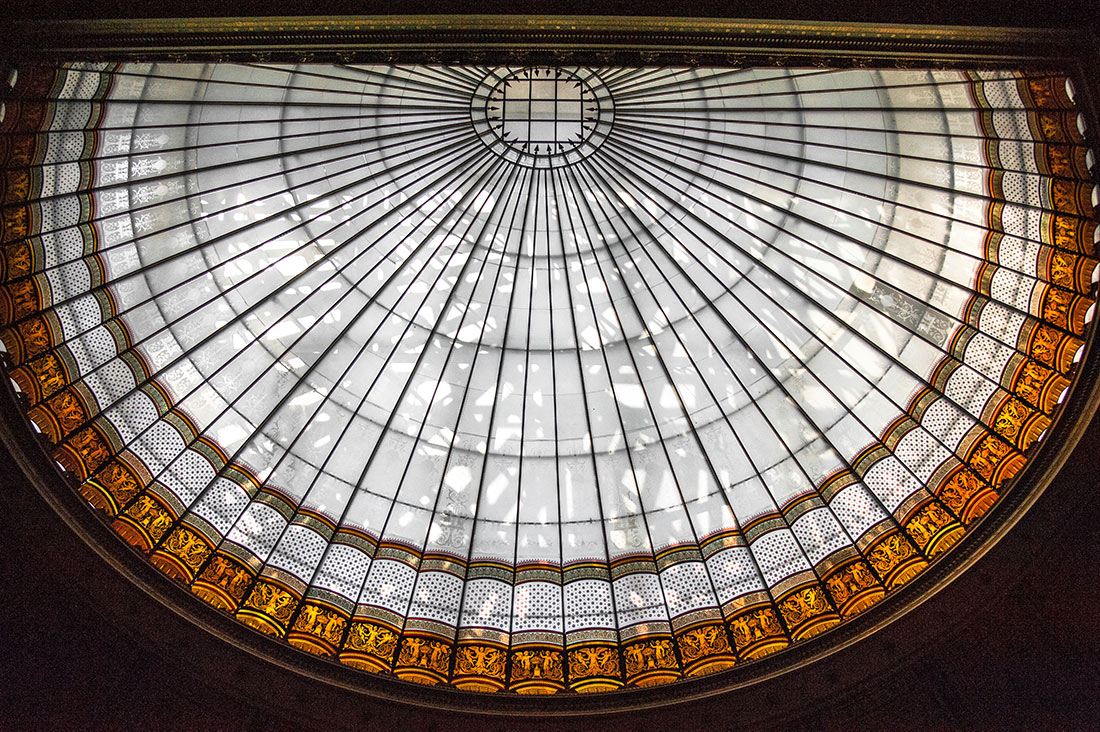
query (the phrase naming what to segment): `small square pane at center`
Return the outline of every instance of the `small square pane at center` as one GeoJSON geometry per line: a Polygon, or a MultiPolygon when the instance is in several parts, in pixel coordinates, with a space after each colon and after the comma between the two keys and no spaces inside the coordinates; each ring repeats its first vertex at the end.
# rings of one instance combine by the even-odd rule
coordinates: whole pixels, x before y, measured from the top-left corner
{"type": "Polygon", "coordinates": [[[579,142],[583,136],[582,113],[583,92],[581,83],[571,77],[548,78],[537,71],[528,71],[520,73],[504,82],[497,98],[500,104],[501,131],[505,139],[517,143],[579,142]]]}

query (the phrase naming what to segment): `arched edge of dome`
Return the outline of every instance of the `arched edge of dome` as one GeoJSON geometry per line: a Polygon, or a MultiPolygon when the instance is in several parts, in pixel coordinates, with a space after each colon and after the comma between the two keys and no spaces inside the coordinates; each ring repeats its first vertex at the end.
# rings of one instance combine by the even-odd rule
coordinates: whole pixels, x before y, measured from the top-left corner
{"type": "MultiPolygon", "coordinates": [[[[333,663],[305,656],[296,650],[259,635],[225,617],[185,591],[181,593],[169,579],[149,565],[106,525],[69,486],[35,438],[25,417],[26,434],[20,435],[9,422],[0,423],[0,436],[16,456],[18,464],[48,504],[83,541],[127,579],[181,617],[241,649],[284,668],[356,693],[435,708],[503,714],[585,714],[670,705],[742,689],[795,670],[842,650],[906,615],[957,578],[996,545],[1040,498],[1091,423],[1100,403],[1100,355],[1093,332],[1086,342],[1065,403],[1034,456],[1011,486],[1027,486],[1026,490],[1010,489],[953,550],[872,613],[864,614],[818,640],[800,644],[777,657],[763,659],[717,675],[643,691],[627,689],[613,695],[552,697],[532,704],[532,700],[458,691],[426,689],[393,679],[371,679],[333,663]]],[[[1092,84],[1077,99],[1083,114],[1090,122],[1096,118],[1092,84]]],[[[1,410],[14,415],[17,396],[5,379],[1,410]]],[[[1080,59],[1074,78],[1083,79],[1086,63],[1080,59]]]]}
{"type": "MultiPolygon", "coordinates": [[[[1046,491],[1095,420],[1100,404],[1100,349],[1095,336],[1089,340],[1075,380],[1092,384],[1091,390],[1074,387],[1059,418],[1050,429],[1044,448],[1015,479],[1030,490],[1009,490],[949,553],[878,606],[878,611],[863,614],[828,633],[780,653],[718,674],[656,687],[623,689],[613,694],[586,695],[574,694],[534,698],[418,686],[410,682],[370,675],[307,654],[238,623],[178,586],[124,542],[66,481],[17,407],[17,395],[7,379],[0,390],[0,413],[17,416],[15,421],[0,420],[0,438],[41,500],[92,553],[75,561],[74,573],[93,559],[117,574],[123,586],[143,595],[180,620],[170,638],[155,638],[158,625],[117,606],[130,602],[126,596],[104,611],[110,620],[120,616],[134,622],[125,635],[170,646],[173,637],[195,640],[191,634],[200,629],[215,648],[224,642],[260,662],[259,670],[271,663],[305,683],[323,682],[336,699],[350,705],[365,698],[442,711],[514,716],[613,714],[627,710],[667,707],[726,694],[733,700],[741,694],[769,696],[765,682],[781,677],[796,684],[801,672],[875,634],[917,609],[973,567],[1004,538],[1046,491]]],[[[946,636],[971,618],[949,617],[939,629],[946,636]]],[[[294,700],[268,698],[271,707],[289,713],[294,700]]],[[[227,662],[223,676],[238,678],[240,663],[227,662]]],[[[973,603],[990,603],[984,584],[973,603]]]]}

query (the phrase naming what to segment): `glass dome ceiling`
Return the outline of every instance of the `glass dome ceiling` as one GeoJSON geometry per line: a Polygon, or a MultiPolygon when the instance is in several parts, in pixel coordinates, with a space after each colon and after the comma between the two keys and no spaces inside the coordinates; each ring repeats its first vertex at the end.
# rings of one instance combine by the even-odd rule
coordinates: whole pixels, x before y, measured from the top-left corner
{"type": "Polygon", "coordinates": [[[307,651],[370,672],[469,690],[535,693],[607,691],[718,672],[804,642],[868,610],[945,555],[1011,486],[1058,412],[1091,324],[1096,268],[1091,164],[1065,77],[1003,71],[86,63],[19,68],[3,107],[4,206],[0,341],[28,414],[82,494],[155,566],[237,620],[307,651]]]}

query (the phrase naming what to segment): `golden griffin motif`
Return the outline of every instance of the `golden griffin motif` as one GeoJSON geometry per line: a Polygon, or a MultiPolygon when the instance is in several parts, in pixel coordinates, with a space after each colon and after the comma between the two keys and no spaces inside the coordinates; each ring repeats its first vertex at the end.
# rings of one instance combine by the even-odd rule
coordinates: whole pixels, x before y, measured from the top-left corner
{"type": "Polygon", "coordinates": [[[1046,365],[1061,370],[1061,365],[1058,358],[1058,351],[1064,338],[1061,333],[1048,325],[1041,324],[1034,329],[1030,350],[1030,355],[1037,360],[1046,365]]]}
{"type": "Polygon", "coordinates": [[[570,650],[568,654],[569,673],[571,678],[577,679],[596,676],[619,677],[619,661],[617,649],[605,646],[588,646],[570,650]]]}
{"type": "Polygon", "coordinates": [[[972,496],[981,490],[983,486],[975,475],[968,470],[962,469],[949,479],[940,491],[940,497],[947,506],[957,514],[961,514],[966,504],[972,496]]]}
{"type": "MultiPolygon", "coordinates": [[[[1075,255],[1061,251],[1057,251],[1052,254],[1048,267],[1049,278],[1052,283],[1072,290],[1078,289],[1078,285],[1076,272],[1079,258],[1075,255]]],[[[1064,293],[1067,297],[1070,293],[1064,293]]]]}
{"type": "Polygon", "coordinates": [[[882,576],[887,576],[902,562],[914,556],[914,550],[907,540],[899,533],[894,533],[882,540],[868,553],[867,557],[876,571],[882,576]]]}
{"type": "Polygon", "coordinates": [[[270,583],[262,581],[257,583],[245,604],[248,607],[259,610],[284,624],[288,622],[292,613],[296,599],[287,591],[270,583]]]}
{"type": "Polygon", "coordinates": [[[1007,440],[1013,441],[1017,439],[1020,428],[1029,415],[1030,411],[1022,403],[1015,399],[1009,399],[1000,410],[994,421],[993,427],[996,432],[1007,440]]]}
{"type": "Polygon", "coordinates": [[[358,622],[353,624],[346,645],[349,649],[365,652],[387,661],[391,660],[398,644],[398,638],[397,634],[386,628],[370,623],[358,622]]]}
{"type": "Polygon", "coordinates": [[[491,646],[481,645],[465,645],[458,648],[455,667],[455,675],[462,675],[487,676],[498,679],[504,679],[506,656],[506,651],[491,646]]]}
{"type": "Polygon", "coordinates": [[[194,532],[181,526],[177,528],[171,533],[165,543],[164,548],[183,562],[191,569],[192,573],[196,572],[211,552],[210,545],[194,532]]]}
{"type": "Polygon", "coordinates": [[[780,610],[789,628],[794,628],[806,621],[830,610],[828,602],[824,594],[818,586],[810,586],[794,593],[780,604],[780,610]]]}
{"type": "Polygon", "coordinates": [[[686,663],[694,662],[699,659],[714,655],[731,653],[728,637],[723,627],[719,625],[709,625],[692,629],[679,636],[679,646],[681,655],[686,663]]]}

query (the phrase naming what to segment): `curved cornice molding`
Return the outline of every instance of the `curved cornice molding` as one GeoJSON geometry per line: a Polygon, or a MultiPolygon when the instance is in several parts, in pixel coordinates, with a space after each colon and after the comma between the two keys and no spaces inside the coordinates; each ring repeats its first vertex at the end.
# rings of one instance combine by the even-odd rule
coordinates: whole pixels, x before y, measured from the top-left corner
{"type": "Polygon", "coordinates": [[[410,15],[406,16],[372,16],[18,21],[8,29],[9,54],[16,57],[32,51],[50,58],[233,60],[245,57],[269,60],[446,62],[476,54],[487,62],[510,60],[622,63],[681,63],[691,65],[790,65],[819,63],[882,66],[976,63],[986,65],[1064,65],[1084,52],[1089,44],[1087,30],[946,26],[743,19],[586,16],[458,15],[410,15]]]}

